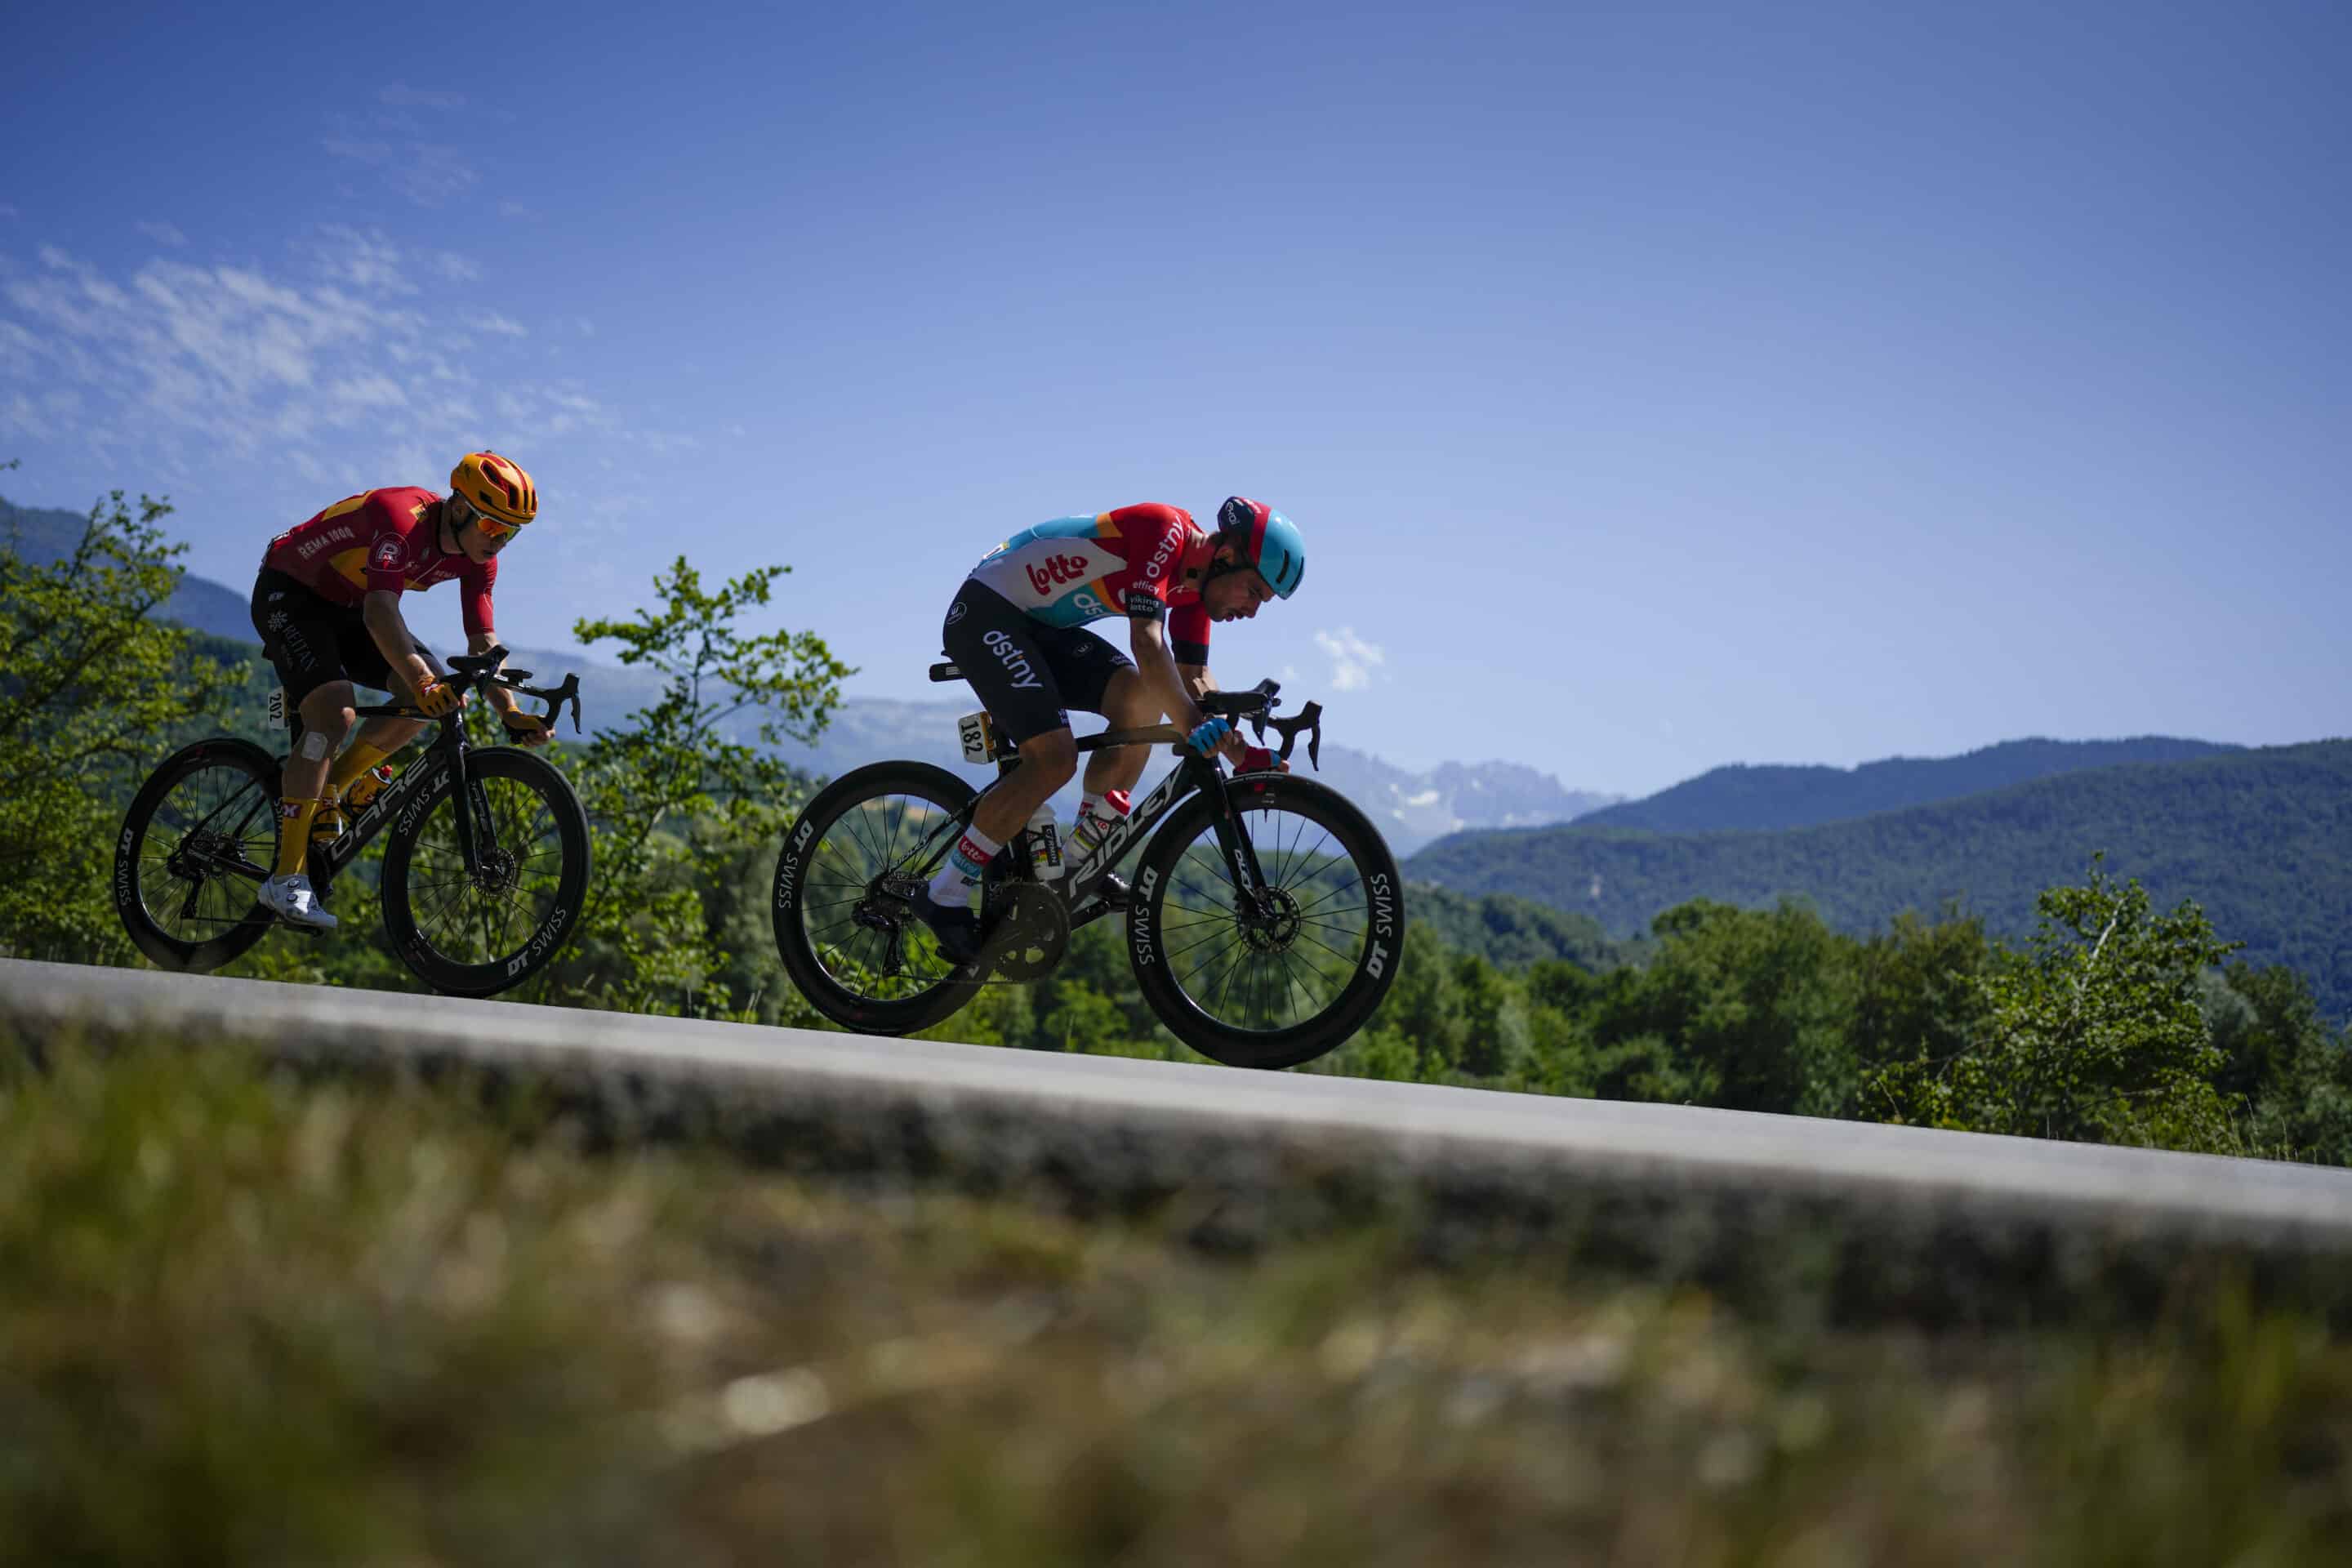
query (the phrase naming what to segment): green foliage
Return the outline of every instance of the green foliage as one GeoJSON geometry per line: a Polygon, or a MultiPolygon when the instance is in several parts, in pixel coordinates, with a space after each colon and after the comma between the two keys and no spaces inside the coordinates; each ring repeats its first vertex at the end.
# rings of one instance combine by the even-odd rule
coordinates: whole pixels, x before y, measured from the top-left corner
{"type": "Polygon", "coordinates": [[[771,753],[737,736],[737,721],[749,716],[754,737],[771,747],[786,736],[806,742],[824,727],[839,699],[839,680],[852,673],[813,631],[748,634],[736,624],[746,613],[766,606],[783,567],[758,568],[711,591],[682,555],[654,583],[659,604],[629,620],[581,619],[573,633],[584,644],[616,641],[623,665],[649,668],[666,679],[659,700],[633,713],[626,727],[601,728],[573,764],[574,784],[592,821],[595,876],[574,944],[542,982],[542,994],[635,1010],[694,1009],[696,994],[719,987],[724,1009],[768,985],[774,966],[750,973],[737,955],[768,948],[763,936],[751,941],[745,886],[807,790],[807,782],[771,753]],[[715,886],[726,895],[706,904],[704,889],[715,886]]]}
{"type": "Polygon", "coordinates": [[[1468,895],[1509,894],[1591,916],[1620,939],[1644,931],[1660,912],[1697,899],[1764,909],[1788,897],[1807,900],[1833,929],[1859,938],[1879,931],[1901,910],[1939,910],[1957,900],[1997,937],[2021,941],[2035,928],[2039,893],[2072,876],[2092,852],[2105,848],[2117,872],[2137,875],[2160,903],[2193,899],[2261,964],[2285,964],[2311,979],[2323,1013],[2339,1020],[2352,1015],[2352,946],[2340,939],[2352,925],[2352,742],[2338,741],[2074,772],[1956,801],[1795,830],[1666,835],[1584,825],[1459,835],[1413,856],[1405,872],[1468,895]]]}
{"type": "Polygon", "coordinates": [[[166,501],[142,496],[135,518],[119,490],[89,511],[79,536],[56,557],[36,566],[0,537],[0,949],[21,956],[127,959],[130,952],[107,896],[118,804],[193,719],[208,711],[233,679],[219,664],[192,653],[188,632],[148,618],[177,585],[182,547],[166,542],[157,522],[172,510],[166,501]]]}
{"type": "Polygon", "coordinates": [[[1479,954],[1496,963],[1515,967],[1547,960],[1565,960],[1591,971],[1625,963],[1638,944],[1617,942],[1590,915],[1559,910],[1525,898],[1496,894],[1472,896],[1426,883],[1412,886],[1412,920],[1429,927],[1449,948],[1479,954]]]}
{"type": "MultiPolygon", "coordinates": [[[[1452,1563],[1898,1563],[1921,1567],[2340,1564],[2352,1540],[2352,1354],[2318,1269],[2200,1287],[2221,1249],[2194,1247],[2161,1311],[2118,1320],[2095,1287],[2002,1333],[1854,1321],[1841,1269],[1751,1264],[1699,1285],[1687,1264],[1641,1256],[1611,1224],[1564,1217],[1464,1267],[1461,1215],[1386,1225],[1384,1202],[1309,1240],[1274,1222],[1261,1238],[1224,1183],[1182,1188],[1139,1221],[939,1192],[983,1170],[968,1163],[931,1183],[789,1179],[700,1143],[578,1147],[511,1073],[492,1085],[287,1072],[238,1047],[118,1041],[103,1054],[45,1030],[37,1072],[19,1038],[0,1035],[0,1532],[10,1564],[874,1563],[1395,1568],[1452,1563]]],[[[1881,1258],[1884,1234],[1799,1210],[1744,1217],[1735,1255],[1881,1258]]],[[[1715,1234],[1689,1206],[1662,1204],[1659,1225],[1715,1234]]]]}
{"type": "Polygon", "coordinates": [[[2041,898],[2042,919],[2028,952],[1994,967],[1983,983],[1988,1016],[1971,1047],[1947,1059],[1920,1057],[1875,1068],[1864,1085],[1864,1101],[1889,1120],[1981,1131],[2227,1152],[2240,1147],[2216,1079],[2225,1057],[2212,1043],[2200,1003],[2201,974],[2233,951],[2192,902],[2158,916],[2137,879],[2118,887],[2095,859],[2084,886],[2052,889],[2041,898]]]}

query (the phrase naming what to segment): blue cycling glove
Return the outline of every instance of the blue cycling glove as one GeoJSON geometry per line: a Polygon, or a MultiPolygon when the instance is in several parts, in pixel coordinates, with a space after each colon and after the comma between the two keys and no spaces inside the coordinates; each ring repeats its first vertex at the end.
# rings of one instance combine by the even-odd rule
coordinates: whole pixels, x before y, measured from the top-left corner
{"type": "Polygon", "coordinates": [[[1199,754],[1204,757],[1211,755],[1219,744],[1233,731],[1230,722],[1222,717],[1209,719],[1192,731],[1187,738],[1187,744],[1199,754]]]}

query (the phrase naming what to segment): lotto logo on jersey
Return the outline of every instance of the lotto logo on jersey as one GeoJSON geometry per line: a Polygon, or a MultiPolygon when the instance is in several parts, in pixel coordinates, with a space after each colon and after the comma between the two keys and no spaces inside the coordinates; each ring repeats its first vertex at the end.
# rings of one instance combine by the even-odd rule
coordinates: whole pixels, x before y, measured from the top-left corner
{"type": "Polygon", "coordinates": [[[1024,569],[1034,591],[1042,596],[1050,596],[1055,585],[1086,581],[1089,575],[1089,563],[1084,555],[1054,555],[1043,561],[1026,564],[1024,569]]]}
{"type": "Polygon", "coordinates": [[[408,563],[404,541],[396,536],[386,536],[376,544],[371,555],[371,567],[374,570],[387,572],[404,571],[408,563]]]}

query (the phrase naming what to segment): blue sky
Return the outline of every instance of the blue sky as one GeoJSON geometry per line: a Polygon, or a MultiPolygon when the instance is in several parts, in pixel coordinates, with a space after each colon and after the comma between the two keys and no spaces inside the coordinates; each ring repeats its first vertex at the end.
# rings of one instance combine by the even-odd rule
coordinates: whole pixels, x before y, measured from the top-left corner
{"type": "MultiPolygon", "coordinates": [[[[599,16],[580,6],[38,8],[8,23],[11,89],[0,99],[0,451],[11,500],[79,508],[110,487],[170,493],[196,571],[242,586],[268,536],[358,487],[443,482],[457,454],[488,444],[533,469],[547,511],[502,567],[499,626],[516,641],[562,645],[575,616],[626,611],[678,549],[711,573],[791,563],[778,620],[820,631],[860,670],[851,692],[919,697],[945,601],[981,552],[1034,521],[1150,499],[1207,511],[1234,491],[1272,500],[1305,530],[1312,561],[1299,597],[1219,637],[1213,665],[1229,684],[1278,673],[1327,703],[1333,736],[1408,765],[1503,756],[1584,786],[1643,794],[1717,763],[1945,754],[2014,736],[2168,733],[2265,743],[2344,733],[2352,294],[2346,287],[2352,12],[2339,5],[894,5],[708,8],[599,16]]],[[[425,598],[412,623],[455,640],[457,605],[425,598]]]]}

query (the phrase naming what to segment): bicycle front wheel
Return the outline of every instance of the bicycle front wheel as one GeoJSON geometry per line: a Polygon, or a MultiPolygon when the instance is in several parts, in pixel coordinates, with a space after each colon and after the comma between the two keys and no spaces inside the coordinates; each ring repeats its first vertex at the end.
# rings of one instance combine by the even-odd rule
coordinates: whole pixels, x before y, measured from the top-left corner
{"type": "Polygon", "coordinates": [[[1152,838],[1139,866],[1129,921],[1129,957],[1143,995],[1172,1033],[1197,1051],[1226,1065],[1265,1068],[1293,1067],[1337,1047],[1360,1026],[1392,984],[1403,945],[1402,883],[1389,848],[1369,819],[1341,795],[1314,781],[1269,773],[1238,775],[1223,784],[1235,827],[1253,849],[1263,886],[1246,890],[1237,884],[1218,834],[1216,802],[1205,794],[1191,797],[1152,838]]]}
{"type": "Polygon", "coordinates": [[[172,756],[151,775],[131,804],[117,838],[112,890],[116,910],[134,946],[157,966],[177,973],[208,973],[242,954],[268,931],[273,918],[256,901],[256,891],[278,857],[279,762],[248,742],[225,738],[194,743],[172,756]]]}
{"type": "Polygon", "coordinates": [[[590,838],[584,812],[562,774],[548,763],[511,747],[469,751],[464,761],[465,802],[472,830],[473,852],[469,857],[460,830],[457,768],[445,768],[428,793],[405,805],[387,834],[381,895],[387,933],[396,952],[420,978],[445,994],[489,996],[530,978],[556,956],[578,923],[590,874],[590,838]]]}

